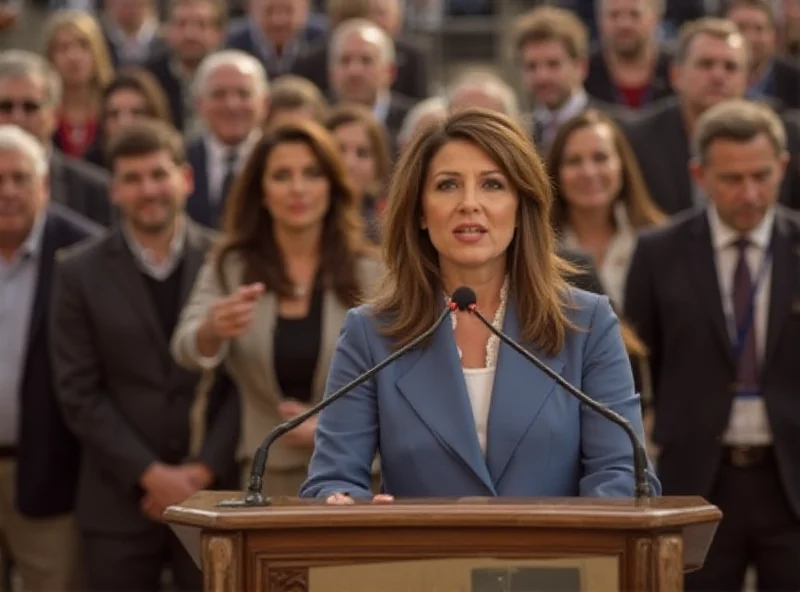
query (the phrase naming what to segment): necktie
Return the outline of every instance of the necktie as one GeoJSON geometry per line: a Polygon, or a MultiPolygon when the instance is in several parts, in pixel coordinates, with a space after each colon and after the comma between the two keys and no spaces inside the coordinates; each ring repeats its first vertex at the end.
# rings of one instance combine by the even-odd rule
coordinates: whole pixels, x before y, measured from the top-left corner
{"type": "Polygon", "coordinates": [[[236,174],[237,153],[236,149],[230,149],[225,160],[225,174],[218,199],[218,202],[221,208],[227,198],[227,197],[236,174]]]}
{"type": "Polygon", "coordinates": [[[745,325],[749,325],[749,329],[743,337],[743,344],[737,344],[740,356],[737,361],[737,381],[740,386],[748,390],[757,388],[758,382],[758,365],[756,347],[755,302],[750,303],[753,289],[753,284],[746,256],[748,247],[752,244],[745,238],[740,238],[734,243],[739,253],[738,262],[734,271],[733,286],[733,299],[737,330],[737,338],[741,336],[741,332],[745,325]]]}

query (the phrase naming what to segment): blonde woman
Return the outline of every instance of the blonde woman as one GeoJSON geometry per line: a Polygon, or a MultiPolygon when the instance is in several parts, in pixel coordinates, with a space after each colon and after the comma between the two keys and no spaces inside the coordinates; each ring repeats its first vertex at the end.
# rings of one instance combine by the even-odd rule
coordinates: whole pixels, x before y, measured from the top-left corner
{"type": "Polygon", "coordinates": [[[54,145],[69,156],[82,157],[94,143],[98,132],[103,90],[112,79],[114,72],[103,34],[97,21],[88,13],[75,10],[64,10],[52,15],[46,25],[43,38],[45,56],[52,63],[62,80],[63,92],[54,139],[54,145]]]}

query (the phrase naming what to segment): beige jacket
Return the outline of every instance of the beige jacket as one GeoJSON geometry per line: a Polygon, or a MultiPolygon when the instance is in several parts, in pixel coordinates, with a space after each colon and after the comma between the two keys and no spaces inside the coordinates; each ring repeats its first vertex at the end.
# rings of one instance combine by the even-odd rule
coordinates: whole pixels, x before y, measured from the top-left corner
{"type": "MultiPolygon", "coordinates": [[[[226,343],[213,360],[205,359],[197,353],[196,334],[213,302],[227,294],[218,281],[214,259],[209,257],[200,272],[171,341],[171,353],[178,364],[191,370],[210,369],[224,362],[232,378],[238,386],[241,400],[241,429],[237,458],[240,462],[250,463],[256,450],[270,430],[282,421],[277,409],[283,398],[274,367],[273,332],[278,312],[278,298],[271,292],[264,293],[257,304],[251,328],[241,336],[226,343]]],[[[347,309],[338,299],[333,291],[327,290],[323,297],[321,348],[312,383],[312,403],[320,401],[323,396],[329,367],[347,309]]],[[[271,448],[267,470],[284,471],[307,467],[312,450],[288,446],[279,441],[271,448]]],[[[374,259],[363,258],[358,261],[359,280],[366,293],[370,292],[381,272],[381,264],[374,259]]],[[[232,255],[227,260],[225,275],[230,292],[242,284],[243,267],[240,260],[232,255]]]]}

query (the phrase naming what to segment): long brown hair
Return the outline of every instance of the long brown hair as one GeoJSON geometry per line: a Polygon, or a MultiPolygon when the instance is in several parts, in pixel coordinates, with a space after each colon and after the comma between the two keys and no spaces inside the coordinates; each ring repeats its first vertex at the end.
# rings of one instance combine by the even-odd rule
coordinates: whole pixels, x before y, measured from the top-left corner
{"type": "Polygon", "coordinates": [[[555,240],[550,224],[552,189],[539,155],[521,127],[505,115],[484,109],[471,108],[458,111],[439,124],[427,128],[417,135],[401,157],[392,179],[382,244],[386,271],[373,304],[376,315],[382,315],[382,332],[393,339],[396,346],[402,346],[433,324],[443,305],[442,288],[438,255],[426,231],[421,228],[422,197],[430,163],[440,149],[452,141],[466,141],[483,150],[505,174],[519,195],[517,230],[507,252],[507,265],[510,281],[510,290],[516,301],[516,312],[520,320],[521,336],[549,354],[557,353],[563,346],[567,330],[573,328],[566,315],[569,289],[563,275],[571,268],[555,254],[555,240]]]}
{"type": "Polygon", "coordinates": [[[323,286],[333,289],[343,305],[350,307],[359,303],[362,297],[357,275],[357,258],[370,253],[363,241],[364,229],[353,192],[334,140],[322,126],[312,121],[292,121],[272,129],[260,139],[251,152],[245,165],[233,184],[226,203],[224,223],[225,237],[217,253],[217,272],[220,283],[228,290],[224,272],[225,259],[234,252],[242,258],[244,265],[243,283],[262,282],[266,289],[286,298],[293,297],[292,285],[284,268],[284,256],[275,240],[274,222],[269,212],[264,206],[263,180],[271,153],[279,146],[285,144],[304,144],[312,150],[331,186],[330,207],[324,218],[320,257],[323,286]]]}
{"type": "Polygon", "coordinates": [[[325,122],[326,128],[333,134],[340,126],[355,124],[362,126],[369,141],[375,163],[376,186],[369,189],[379,195],[383,193],[391,171],[391,162],[388,137],[385,129],[377,120],[371,111],[360,105],[348,104],[343,104],[334,108],[329,114],[325,122]]]}
{"type": "Polygon", "coordinates": [[[628,218],[633,228],[637,230],[665,222],[668,218],[657,206],[650,195],[631,145],[613,119],[599,110],[588,109],[561,125],[549,151],[547,162],[548,172],[555,186],[554,193],[554,206],[552,212],[552,223],[557,232],[563,229],[567,222],[568,203],[561,189],[560,174],[563,163],[566,146],[570,138],[576,131],[596,125],[605,125],[612,131],[614,146],[621,160],[622,184],[618,198],[625,206],[628,218]]]}

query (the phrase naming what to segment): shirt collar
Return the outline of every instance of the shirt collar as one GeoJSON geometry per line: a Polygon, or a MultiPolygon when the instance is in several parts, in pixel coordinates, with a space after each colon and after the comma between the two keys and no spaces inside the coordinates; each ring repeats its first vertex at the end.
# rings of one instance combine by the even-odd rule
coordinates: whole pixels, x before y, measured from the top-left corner
{"type": "Polygon", "coordinates": [[[283,46],[281,55],[279,57],[275,52],[273,44],[263,30],[253,18],[249,18],[248,23],[250,30],[251,36],[263,58],[268,60],[272,58],[288,59],[292,59],[300,52],[301,46],[299,39],[299,33],[294,36],[283,46]]]}
{"type": "Polygon", "coordinates": [[[233,146],[227,145],[223,143],[211,133],[207,134],[206,139],[206,144],[209,154],[211,162],[225,162],[230,151],[235,150],[237,154],[237,163],[248,154],[253,146],[259,139],[261,135],[258,130],[253,130],[240,144],[233,146]]]}
{"type": "Polygon", "coordinates": [[[165,261],[159,263],[155,262],[149,249],[144,248],[141,244],[135,237],[127,224],[123,223],[121,226],[123,235],[126,242],[137,260],[146,267],[150,268],[165,265],[169,262],[175,262],[181,257],[185,248],[188,231],[185,219],[180,219],[177,223],[177,227],[169,246],[169,250],[165,261]]]}
{"type": "Polygon", "coordinates": [[[543,106],[537,107],[534,112],[535,120],[545,123],[552,122],[560,124],[577,115],[587,108],[589,96],[582,87],[578,92],[574,93],[560,109],[552,111],[543,106]]]}
{"type": "Polygon", "coordinates": [[[21,257],[37,257],[41,254],[42,247],[45,223],[47,215],[44,211],[36,219],[28,235],[18,251],[21,257]]]}
{"type": "MultiPolygon", "coordinates": [[[[718,251],[729,247],[741,237],[741,233],[732,228],[722,220],[713,204],[708,206],[708,218],[712,241],[715,251],[718,251]]],[[[775,208],[771,207],[767,212],[761,222],[751,231],[745,235],[752,243],[762,249],[766,250],[771,240],[775,217],[775,208]]]]}
{"type": "Polygon", "coordinates": [[[159,26],[157,19],[149,18],[143,23],[139,30],[132,36],[128,36],[114,20],[107,18],[105,20],[107,32],[112,41],[115,45],[127,45],[131,43],[136,43],[143,46],[151,42],[158,32],[159,26]]]}
{"type": "Polygon", "coordinates": [[[383,91],[378,93],[373,109],[373,114],[376,120],[381,123],[385,123],[388,117],[391,103],[391,93],[388,91],[383,91]]]}

